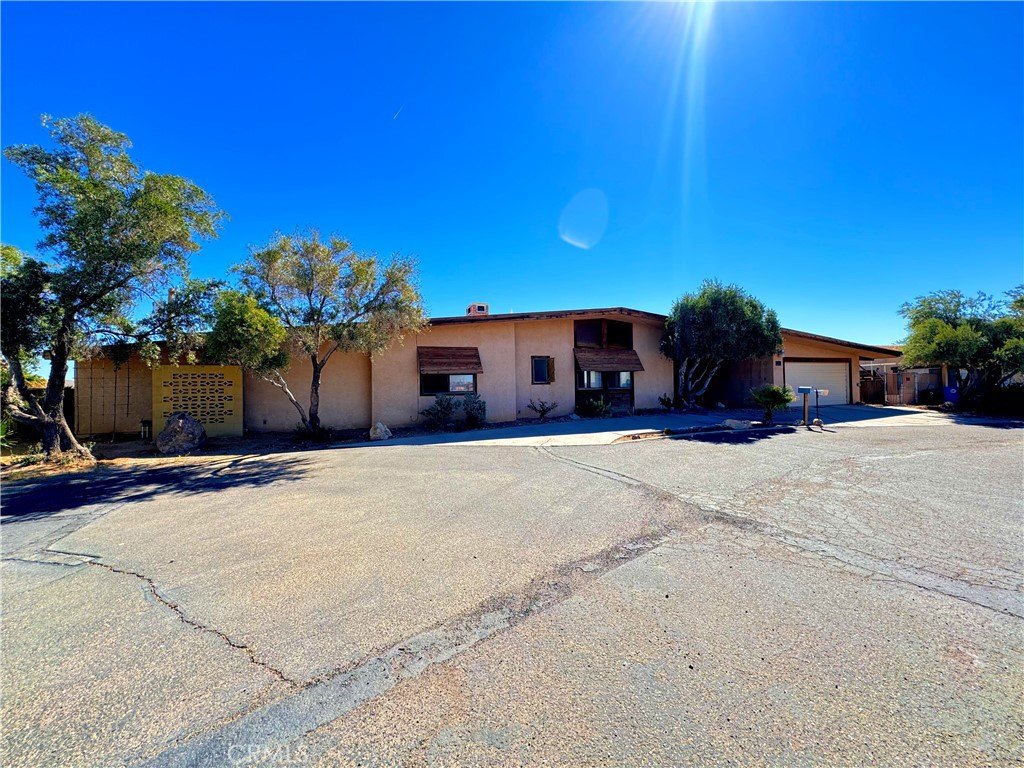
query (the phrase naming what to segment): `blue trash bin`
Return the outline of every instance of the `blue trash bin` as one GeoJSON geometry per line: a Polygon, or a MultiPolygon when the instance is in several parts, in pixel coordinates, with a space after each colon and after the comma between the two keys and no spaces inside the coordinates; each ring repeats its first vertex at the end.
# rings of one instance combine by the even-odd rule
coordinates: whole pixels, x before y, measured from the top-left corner
{"type": "Polygon", "coordinates": [[[958,403],[959,401],[959,393],[957,387],[948,386],[943,389],[945,402],[958,403]]]}

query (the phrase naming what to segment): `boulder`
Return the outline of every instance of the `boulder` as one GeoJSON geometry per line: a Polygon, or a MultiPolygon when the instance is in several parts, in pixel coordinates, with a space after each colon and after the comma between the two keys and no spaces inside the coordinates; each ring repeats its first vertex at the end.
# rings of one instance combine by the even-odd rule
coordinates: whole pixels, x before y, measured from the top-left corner
{"type": "Polygon", "coordinates": [[[161,454],[181,454],[196,450],[205,444],[207,440],[207,435],[205,429],[201,423],[189,414],[185,412],[174,412],[168,418],[165,427],[156,439],[156,446],[161,454]]]}
{"type": "Polygon", "coordinates": [[[726,419],[722,424],[725,428],[736,430],[753,428],[754,422],[746,420],[734,419],[726,419]]]}
{"type": "Polygon", "coordinates": [[[382,422],[378,422],[372,426],[369,432],[369,439],[372,441],[380,441],[390,439],[393,435],[389,428],[382,422]]]}
{"type": "Polygon", "coordinates": [[[569,420],[575,421],[580,420],[580,416],[574,413],[572,413],[568,415],[569,420]]]}

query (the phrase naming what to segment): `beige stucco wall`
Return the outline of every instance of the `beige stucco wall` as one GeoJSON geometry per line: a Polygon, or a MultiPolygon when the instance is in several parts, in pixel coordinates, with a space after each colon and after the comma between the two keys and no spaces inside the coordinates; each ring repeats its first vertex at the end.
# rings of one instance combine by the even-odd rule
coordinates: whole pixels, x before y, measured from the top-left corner
{"type": "Polygon", "coordinates": [[[825,342],[792,336],[783,332],[783,339],[784,348],[782,356],[773,357],[774,379],[773,383],[779,386],[784,386],[784,365],[774,365],[778,361],[783,361],[788,358],[805,358],[840,359],[849,360],[851,402],[856,403],[861,402],[859,382],[860,374],[860,355],[846,347],[825,342]]]}
{"type": "Polygon", "coordinates": [[[672,363],[660,354],[661,325],[624,316],[594,314],[575,317],[513,322],[492,321],[436,326],[391,348],[372,361],[372,420],[392,425],[415,424],[422,419],[418,412],[432,404],[434,397],[419,397],[419,374],[416,346],[470,346],[479,349],[484,372],[477,376],[478,394],[487,402],[487,420],[496,422],[536,417],[528,408],[529,399],[555,401],[560,405],[551,415],[559,416],[571,413],[575,406],[574,320],[605,317],[633,322],[634,346],[645,368],[634,376],[636,408],[658,408],[658,396],[672,391],[672,363]],[[555,359],[555,382],[547,385],[533,385],[531,362],[532,356],[549,356],[555,359]]]}
{"type": "Polygon", "coordinates": [[[434,396],[419,396],[419,368],[416,350],[418,346],[465,346],[478,348],[484,373],[477,376],[477,392],[487,402],[487,421],[507,421],[516,419],[515,324],[511,322],[484,322],[450,326],[440,325],[407,339],[374,358],[372,368],[372,420],[391,425],[411,425],[423,420],[419,412],[434,402],[434,396]]]}
{"type": "Polygon", "coordinates": [[[75,423],[73,427],[76,434],[81,437],[109,434],[115,430],[119,433],[139,433],[141,420],[150,420],[152,411],[152,369],[135,354],[117,370],[110,359],[101,357],[79,360],[75,362],[75,423]]]}
{"type": "MultiPolygon", "coordinates": [[[[635,408],[659,408],[658,396],[672,391],[672,364],[659,351],[662,325],[629,316],[594,314],[575,317],[518,321],[491,321],[435,326],[423,333],[412,335],[371,360],[367,355],[336,353],[326,365],[320,389],[320,414],[323,425],[335,429],[364,429],[378,420],[395,427],[422,422],[420,412],[435,400],[419,394],[418,346],[470,346],[479,349],[483,371],[477,378],[478,393],[487,403],[487,419],[494,422],[536,417],[527,407],[531,398],[559,402],[555,417],[573,412],[575,402],[574,320],[605,317],[633,323],[633,343],[645,370],[634,374],[635,408]],[[531,360],[532,356],[549,356],[555,359],[555,381],[548,385],[532,385],[531,360]]],[[[78,429],[81,434],[109,432],[112,427],[113,368],[109,360],[83,361],[76,372],[78,429]]],[[[244,377],[244,426],[247,431],[289,431],[296,427],[300,417],[282,391],[268,382],[246,373],[244,377]]],[[[152,405],[151,370],[133,358],[131,402],[126,402],[125,366],[118,374],[118,407],[128,409],[126,417],[118,416],[118,430],[137,431],[140,419],[151,419],[152,405]]],[[[286,377],[293,394],[305,408],[308,404],[311,370],[309,361],[295,356],[286,377]]]]}
{"type": "Polygon", "coordinates": [[[633,320],[633,345],[645,370],[634,375],[634,403],[636,409],[651,409],[660,407],[659,397],[668,394],[671,398],[673,391],[673,363],[661,354],[659,346],[664,330],[663,325],[633,320]]]}
{"type": "MultiPolygon", "coordinates": [[[[337,429],[366,428],[370,423],[371,374],[369,357],[365,354],[337,352],[331,357],[323,371],[320,388],[320,420],[324,427],[337,429]]],[[[246,372],[244,380],[244,425],[246,430],[257,432],[294,430],[300,422],[299,414],[282,390],[261,378],[246,372]]],[[[285,375],[289,388],[303,408],[308,411],[312,369],[308,358],[293,356],[291,365],[285,375]]]]}
{"type": "Polygon", "coordinates": [[[575,404],[575,362],[573,354],[574,336],[573,318],[520,322],[515,324],[516,345],[515,350],[516,413],[518,418],[534,418],[538,415],[528,408],[530,400],[539,401],[558,402],[558,408],[551,412],[550,416],[563,416],[573,412],[575,404]],[[549,384],[533,385],[532,380],[532,356],[548,356],[554,359],[555,381],[549,384]]]}

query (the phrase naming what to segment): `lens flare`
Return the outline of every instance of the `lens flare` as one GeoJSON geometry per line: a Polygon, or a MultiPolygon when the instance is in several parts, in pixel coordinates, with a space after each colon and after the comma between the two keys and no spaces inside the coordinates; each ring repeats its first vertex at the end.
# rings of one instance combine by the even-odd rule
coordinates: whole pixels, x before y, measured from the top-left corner
{"type": "Polygon", "coordinates": [[[566,243],[585,250],[593,248],[603,238],[608,222],[608,201],[602,190],[595,188],[589,188],[581,191],[574,196],[564,208],[559,219],[559,235],[566,243]]]}

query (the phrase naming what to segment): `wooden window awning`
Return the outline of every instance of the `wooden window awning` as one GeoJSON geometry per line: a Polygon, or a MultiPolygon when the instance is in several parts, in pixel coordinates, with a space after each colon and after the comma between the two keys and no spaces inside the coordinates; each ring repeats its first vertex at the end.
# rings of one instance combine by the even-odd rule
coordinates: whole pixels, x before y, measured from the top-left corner
{"type": "Polygon", "coordinates": [[[629,349],[598,349],[576,348],[574,352],[579,369],[585,371],[615,372],[628,371],[632,372],[645,370],[635,350],[629,349]]]}
{"type": "Polygon", "coordinates": [[[477,347],[428,347],[422,346],[417,349],[420,374],[478,374],[483,372],[480,356],[477,347]]]}

